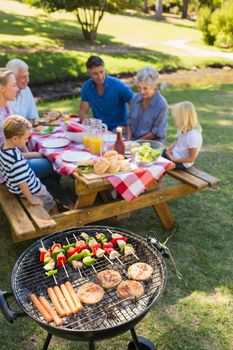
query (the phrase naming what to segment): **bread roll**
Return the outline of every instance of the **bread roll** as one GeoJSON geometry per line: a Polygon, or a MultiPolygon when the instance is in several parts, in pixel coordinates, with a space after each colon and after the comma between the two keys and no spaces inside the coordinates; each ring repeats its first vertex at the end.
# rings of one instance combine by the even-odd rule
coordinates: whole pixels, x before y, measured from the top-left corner
{"type": "Polygon", "coordinates": [[[118,154],[117,157],[118,160],[124,160],[125,159],[123,155],[122,154],[118,154]]]}
{"type": "Polygon", "coordinates": [[[105,152],[104,157],[105,158],[116,156],[119,154],[114,150],[111,151],[109,151],[105,152]]]}
{"type": "Polygon", "coordinates": [[[98,174],[99,175],[100,175],[106,172],[109,167],[110,164],[108,160],[104,158],[99,158],[99,160],[98,158],[94,164],[94,173],[98,174]]]}
{"type": "Polygon", "coordinates": [[[128,160],[126,159],[122,160],[120,160],[120,171],[127,171],[131,170],[131,166],[128,160]]]}
{"type": "Polygon", "coordinates": [[[120,161],[116,159],[117,160],[111,160],[110,163],[109,168],[108,166],[107,172],[111,173],[109,174],[114,174],[118,172],[119,172],[120,168],[120,161]]]}

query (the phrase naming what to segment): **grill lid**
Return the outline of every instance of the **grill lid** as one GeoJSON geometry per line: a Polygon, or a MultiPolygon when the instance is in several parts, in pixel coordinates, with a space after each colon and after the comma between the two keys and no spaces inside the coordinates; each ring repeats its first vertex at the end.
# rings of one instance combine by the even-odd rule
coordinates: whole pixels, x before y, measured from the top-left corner
{"type": "MultiPolygon", "coordinates": [[[[81,232],[85,232],[90,236],[94,236],[98,233],[104,233],[111,241],[111,233],[118,233],[128,238],[128,243],[132,244],[135,250],[135,253],[139,260],[133,255],[125,256],[121,255],[119,260],[115,259],[112,266],[105,258],[98,258],[94,266],[97,273],[107,269],[114,269],[120,272],[123,280],[128,280],[127,271],[129,266],[139,261],[149,264],[153,269],[153,274],[149,280],[141,282],[144,287],[145,294],[136,301],[128,300],[122,300],[117,297],[116,289],[106,290],[102,301],[94,305],[84,305],[84,309],[77,314],[70,317],[63,318],[63,326],[58,328],[61,330],[76,332],[88,332],[92,331],[97,332],[116,327],[141,317],[142,313],[146,314],[161,294],[165,286],[167,273],[164,260],[159,251],[150,246],[146,240],[135,234],[126,230],[111,227],[101,226],[87,226],[67,230],[56,233],[43,238],[43,243],[46,249],[51,248],[54,242],[66,245],[68,240],[71,244],[75,242],[74,234],[79,240],[81,232]]],[[[41,246],[41,240],[38,240],[27,249],[19,258],[16,263],[12,273],[11,283],[13,292],[16,299],[21,308],[31,317],[41,324],[54,328],[57,328],[53,322],[48,324],[32,304],[28,297],[31,292],[38,296],[43,295],[50,301],[47,291],[47,288],[56,286],[53,277],[47,277],[43,268],[43,264],[39,262],[39,249],[41,246]]],[[[76,291],[82,285],[87,282],[96,282],[96,274],[92,268],[85,266],[82,270],[82,278],[77,270],[67,263],[66,268],[69,278],[67,276],[63,267],[58,267],[59,273],[55,276],[59,286],[67,280],[71,282],[76,291]]]]}

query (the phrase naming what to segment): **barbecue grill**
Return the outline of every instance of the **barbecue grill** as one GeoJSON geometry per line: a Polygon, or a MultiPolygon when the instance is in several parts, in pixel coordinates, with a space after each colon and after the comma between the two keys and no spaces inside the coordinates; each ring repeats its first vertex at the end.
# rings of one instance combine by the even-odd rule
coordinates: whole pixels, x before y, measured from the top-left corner
{"type": "Polygon", "coordinates": [[[52,335],[75,341],[88,341],[90,350],[95,349],[95,341],[116,336],[130,329],[133,339],[128,346],[129,350],[155,349],[154,344],[142,337],[137,337],[134,327],[148,312],[162,293],[165,287],[167,274],[164,260],[159,251],[143,238],[129,231],[112,227],[100,226],[85,226],[57,232],[37,241],[24,251],[17,261],[12,272],[11,280],[12,294],[23,312],[19,313],[12,311],[7,299],[10,293],[0,291],[0,307],[8,321],[12,323],[19,317],[28,315],[48,332],[43,349],[48,348],[52,335]],[[63,326],[57,327],[54,322],[48,324],[29,300],[29,294],[44,295],[49,300],[47,288],[62,284],[68,279],[76,291],[83,284],[87,282],[96,282],[96,273],[106,269],[114,269],[120,272],[124,280],[128,279],[127,273],[128,267],[138,261],[148,263],[153,269],[153,274],[149,280],[142,282],[145,293],[136,300],[123,300],[118,298],[115,289],[106,290],[102,301],[94,305],[86,305],[78,314],[63,318],[63,326]],[[81,232],[85,232],[90,236],[94,236],[98,233],[104,233],[111,241],[111,233],[117,233],[128,238],[128,243],[133,245],[136,253],[126,256],[120,255],[119,259],[113,259],[112,264],[104,257],[98,258],[93,266],[83,267],[80,273],[67,263],[64,267],[59,267],[55,278],[46,276],[43,265],[39,260],[39,249],[43,244],[46,249],[51,248],[54,242],[64,245],[75,242],[76,238],[80,239],[81,232]]]}

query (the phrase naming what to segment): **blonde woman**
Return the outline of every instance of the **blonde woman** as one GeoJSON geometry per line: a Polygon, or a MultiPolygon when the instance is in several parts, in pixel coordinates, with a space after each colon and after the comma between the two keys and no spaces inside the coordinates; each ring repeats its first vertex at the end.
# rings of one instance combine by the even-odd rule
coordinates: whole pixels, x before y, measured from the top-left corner
{"type": "Polygon", "coordinates": [[[178,135],[177,141],[169,146],[163,153],[163,157],[164,156],[172,161],[176,164],[176,168],[184,170],[191,167],[194,163],[197,157],[202,145],[202,129],[198,121],[197,113],[193,104],[189,101],[185,101],[177,104],[173,106],[172,111],[172,116],[173,116],[175,125],[177,129],[178,135]]]}

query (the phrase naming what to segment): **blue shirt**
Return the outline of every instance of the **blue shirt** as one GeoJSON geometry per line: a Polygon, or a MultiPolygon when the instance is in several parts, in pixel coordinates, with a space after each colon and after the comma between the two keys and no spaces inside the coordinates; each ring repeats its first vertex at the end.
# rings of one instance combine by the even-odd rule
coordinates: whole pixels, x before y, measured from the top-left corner
{"type": "Polygon", "coordinates": [[[132,133],[134,139],[138,139],[151,132],[156,135],[156,139],[163,139],[166,137],[166,133],[168,124],[168,107],[166,99],[161,95],[159,91],[156,91],[155,95],[152,98],[146,110],[142,111],[142,95],[138,94],[132,99],[130,107],[128,124],[131,126],[132,133]]]}
{"type": "Polygon", "coordinates": [[[124,83],[118,79],[107,75],[103,85],[104,87],[104,91],[102,96],[99,95],[96,87],[92,79],[87,80],[82,86],[81,95],[81,100],[90,104],[92,111],[94,117],[103,121],[108,127],[111,130],[120,125],[127,125],[128,111],[127,107],[127,103],[131,100],[134,94],[128,86],[124,83]]]}

